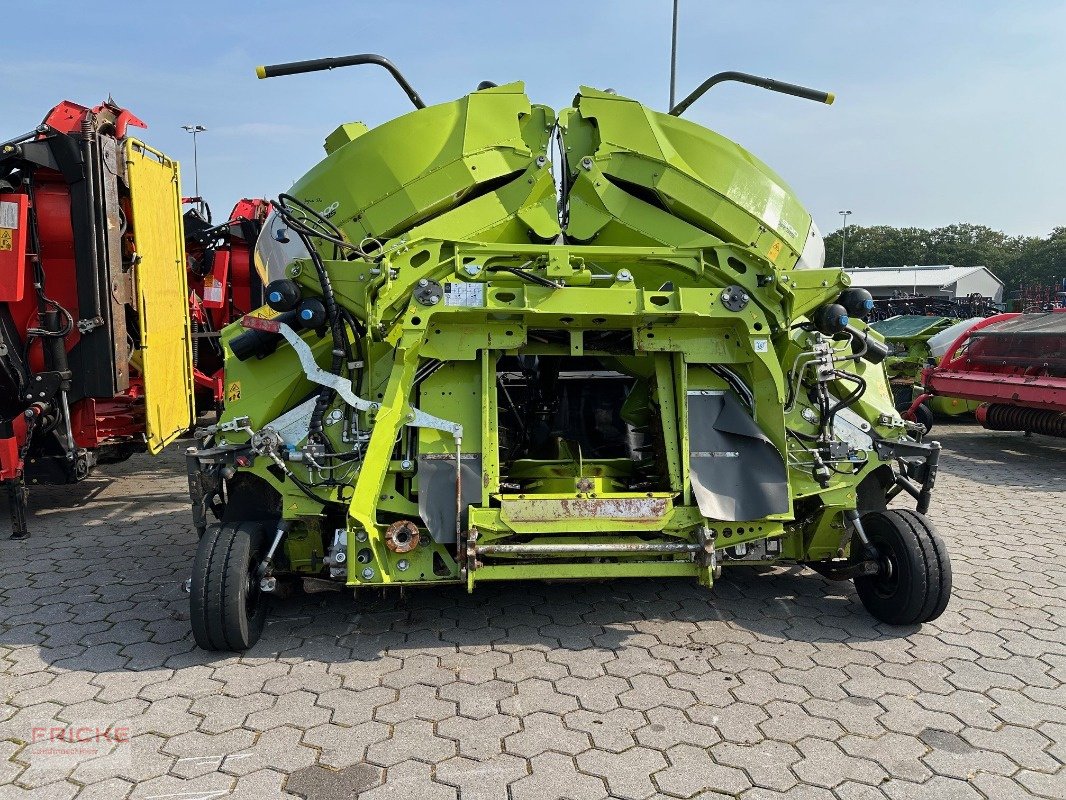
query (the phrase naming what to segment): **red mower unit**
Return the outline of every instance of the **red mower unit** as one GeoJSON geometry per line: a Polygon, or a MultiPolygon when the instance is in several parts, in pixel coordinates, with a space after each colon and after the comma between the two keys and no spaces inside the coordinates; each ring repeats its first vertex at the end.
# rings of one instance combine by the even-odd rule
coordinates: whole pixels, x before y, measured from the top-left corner
{"type": "Polygon", "coordinates": [[[1008,313],[991,317],[978,323],[953,343],[938,366],[927,368],[922,375],[926,393],[917,399],[916,403],[932,395],[944,395],[982,402],[975,414],[985,428],[995,430],[1020,431],[1066,438],[1066,308],[1054,312],[1030,314],[1008,313]]]}
{"type": "Polygon", "coordinates": [[[265,304],[264,286],[254,265],[253,256],[257,238],[272,207],[268,200],[243,198],[236,204],[227,220],[219,225],[212,224],[209,207],[198,198],[186,198],[183,202],[197,206],[185,212],[183,219],[187,259],[194,376],[199,408],[206,409],[220,407],[224,401],[222,377],[222,353],[219,336],[223,327],[265,304]]]}
{"type": "Polygon", "coordinates": [[[9,497],[14,538],[26,537],[26,483],[74,483],[87,477],[97,463],[120,461],[143,448],[156,453],[192,423],[191,353],[184,252],[180,212],[180,177],[177,163],[128,134],[129,126],[147,127],[129,112],[109,101],[91,109],[66,101],[55,107],[35,130],[0,144],[0,476],[9,497]]]}

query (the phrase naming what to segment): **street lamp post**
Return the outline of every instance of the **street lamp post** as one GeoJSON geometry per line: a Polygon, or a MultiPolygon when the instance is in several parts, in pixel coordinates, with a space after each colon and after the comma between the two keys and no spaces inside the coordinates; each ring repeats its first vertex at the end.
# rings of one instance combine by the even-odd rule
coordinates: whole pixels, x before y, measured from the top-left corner
{"type": "Polygon", "coordinates": [[[841,269],[844,269],[845,265],[846,231],[847,233],[847,217],[852,214],[852,210],[842,210],[838,212],[843,217],[843,230],[841,252],[841,269]]]}
{"type": "Polygon", "coordinates": [[[191,133],[193,138],[194,160],[194,190],[198,202],[202,204],[202,200],[200,196],[198,180],[198,164],[197,135],[207,130],[205,126],[198,124],[191,124],[181,126],[185,131],[191,133]]]}

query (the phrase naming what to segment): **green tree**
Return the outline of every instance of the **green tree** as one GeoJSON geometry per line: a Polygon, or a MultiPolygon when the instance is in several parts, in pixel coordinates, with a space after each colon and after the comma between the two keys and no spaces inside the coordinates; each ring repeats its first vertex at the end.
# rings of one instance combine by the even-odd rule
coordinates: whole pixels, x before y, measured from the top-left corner
{"type": "MultiPolygon", "coordinates": [[[[1029,236],[1012,237],[983,225],[960,223],[932,229],[900,228],[889,226],[848,226],[844,264],[848,267],[896,268],[908,265],[952,264],[958,266],[986,266],[1005,282],[1007,292],[1017,291],[1021,286],[1030,284],[1049,285],[1060,282],[1066,274],[1066,227],[1057,227],[1045,238],[1029,236]]],[[[844,244],[843,230],[839,229],[825,236],[827,266],[838,266],[841,262],[841,249],[844,244]]]]}

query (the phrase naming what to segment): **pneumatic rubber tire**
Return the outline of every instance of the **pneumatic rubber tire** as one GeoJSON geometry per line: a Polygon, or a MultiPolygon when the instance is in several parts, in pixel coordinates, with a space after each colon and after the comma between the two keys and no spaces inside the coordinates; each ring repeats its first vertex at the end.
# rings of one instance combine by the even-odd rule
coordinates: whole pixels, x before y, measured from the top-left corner
{"type": "Polygon", "coordinates": [[[918,512],[904,509],[867,512],[862,518],[863,529],[876,552],[881,571],[878,575],[857,577],[854,581],[860,599],[867,611],[879,620],[894,625],[915,625],[934,620],[942,614],[949,602],[952,585],[952,573],[946,546],[929,519],[918,512]]]}
{"type": "Polygon", "coordinates": [[[934,415],[932,410],[927,404],[923,403],[917,407],[915,414],[915,421],[921,424],[925,427],[927,435],[932,430],[934,422],[934,415]]]}
{"type": "Polygon", "coordinates": [[[265,535],[260,522],[221,523],[208,527],[200,540],[194,560],[190,591],[190,617],[194,640],[202,649],[216,651],[243,651],[253,646],[258,640],[265,624],[266,600],[254,578],[256,568],[264,550],[265,535]]]}

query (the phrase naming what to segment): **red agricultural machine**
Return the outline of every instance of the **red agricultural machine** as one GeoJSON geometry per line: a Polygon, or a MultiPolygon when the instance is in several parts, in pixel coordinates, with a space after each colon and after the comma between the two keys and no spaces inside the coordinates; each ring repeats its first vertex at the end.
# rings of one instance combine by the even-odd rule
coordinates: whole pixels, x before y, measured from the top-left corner
{"type": "Polygon", "coordinates": [[[109,101],[91,109],[66,101],[52,109],[38,128],[0,144],[0,478],[8,494],[14,538],[26,537],[27,483],[75,483],[87,477],[97,463],[118,462],[146,448],[155,454],[193,423],[195,397],[201,409],[219,408],[223,400],[219,332],[228,323],[263,305],[263,286],[252,261],[256,240],[272,206],[265,200],[241,199],[223,224],[212,224],[209,207],[199,198],[183,218],[178,164],[129,134],[129,127],[147,127],[133,114],[109,101]]]}
{"type": "Polygon", "coordinates": [[[254,250],[258,236],[272,208],[268,200],[242,198],[234,207],[226,221],[216,225],[211,222],[210,208],[198,198],[187,198],[184,202],[196,206],[186,211],[183,218],[188,269],[189,300],[192,335],[193,371],[198,407],[204,409],[220,406],[224,399],[222,377],[223,358],[219,336],[222,327],[265,304],[264,286],[254,266],[254,250]]]}
{"type": "Polygon", "coordinates": [[[926,368],[922,374],[926,393],[915,400],[916,404],[932,395],[943,395],[982,402],[975,414],[985,428],[1066,437],[1066,308],[1044,313],[1008,313],[990,317],[976,324],[952,344],[938,366],[926,368]]]}
{"type": "Polygon", "coordinates": [[[130,112],[108,101],[91,109],[66,101],[53,108],[37,129],[0,144],[0,476],[9,497],[14,538],[25,538],[27,483],[74,483],[87,477],[97,463],[120,461],[145,448],[155,454],[191,425],[193,411],[190,333],[178,163],[130,135],[130,127],[147,127],[130,112]]]}

